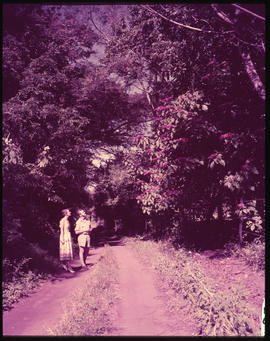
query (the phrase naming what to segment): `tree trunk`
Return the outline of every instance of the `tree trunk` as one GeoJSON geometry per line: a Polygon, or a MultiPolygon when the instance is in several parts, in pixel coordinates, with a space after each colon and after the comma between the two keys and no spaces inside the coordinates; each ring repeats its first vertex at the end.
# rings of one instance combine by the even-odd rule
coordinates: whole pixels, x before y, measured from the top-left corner
{"type": "Polygon", "coordinates": [[[239,228],[239,247],[241,250],[243,238],[242,235],[242,227],[243,223],[242,219],[240,219],[239,228]]]}
{"type": "MultiPolygon", "coordinates": [[[[239,235],[239,246],[240,250],[242,248],[243,236],[243,221],[241,217],[240,216],[239,229],[238,231],[239,235]]],[[[240,201],[241,204],[243,204],[243,198],[241,198],[240,201]]]]}
{"type": "Polygon", "coordinates": [[[252,84],[260,98],[264,101],[265,101],[265,88],[259,76],[251,59],[250,55],[247,51],[246,52],[244,48],[240,43],[239,48],[240,54],[242,58],[245,68],[245,69],[252,84]]]}
{"type": "Polygon", "coordinates": [[[217,207],[218,213],[218,220],[221,221],[223,220],[223,207],[222,203],[218,203],[217,207]]]}
{"type": "MultiPolygon", "coordinates": [[[[251,57],[248,51],[244,45],[240,43],[239,46],[239,51],[244,64],[244,66],[249,78],[255,89],[260,98],[264,101],[265,101],[265,89],[264,85],[261,80],[251,59],[251,57]]],[[[235,21],[232,21],[225,13],[218,9],[217,5],[215,4],[211,4],[211,6],[219,17],[232,26],[235,27],[235,21]]]]}

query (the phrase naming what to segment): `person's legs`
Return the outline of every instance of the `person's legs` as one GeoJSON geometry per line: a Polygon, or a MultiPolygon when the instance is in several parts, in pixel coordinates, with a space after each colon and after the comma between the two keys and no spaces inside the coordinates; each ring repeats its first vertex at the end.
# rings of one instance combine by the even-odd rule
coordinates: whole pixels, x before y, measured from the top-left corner
{"type": "Polygon", "coordinates": [[[67,261],[67,267],[68,271],[74,273],[74,271],[71,266],[70,261],[67,261]]]}
{"type": "Polygon", "coordinates": [[[84,258],[84,262],[86,265],[86,259],[88,255],[89,251],[89,247],[87,245],[84,249],[84,253],[83,258],[84,256],[83,260],[84,258]]]}
{"type": "Polygon", "coordinates": [[[81,264],[83,267],[86,266],[84,256],[85,251],[85,247],[81,246],[80,247],[79,252],[79,256],[81,264]]]}
{"type": "Polygon", "coordinates": [[[62,263],[62,267],[67,271],[68,270],[67,265],[67,261],[63,260],[62,263]]]}

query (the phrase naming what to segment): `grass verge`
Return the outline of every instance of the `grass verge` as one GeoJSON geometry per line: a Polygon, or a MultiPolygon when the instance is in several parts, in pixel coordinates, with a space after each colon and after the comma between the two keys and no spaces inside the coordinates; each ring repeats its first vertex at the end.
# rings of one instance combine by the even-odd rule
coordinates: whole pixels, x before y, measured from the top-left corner
{"type": "Polygon", "coordinates": [[[199,264],[195,262],[190,253],[183,249],[175,250],[170,244],[163,242],[144,241],[136,239],[130,239],[129,244],[132,245],[140,257],[145,261],[150,262],[154,269],[158,271],[165,286],[173,290],[175,294],[168,304],[173,309],[177,309],[177,297],[179,297],[179,303],[184,296],[198,324],[201,336],[260,336],[260,331],[255,322],[258,318],[249,306],[243,288],[234,286],[225,292],[216,292],[214,283],[210,283],[199,264]]]}
{"type": "Polygon", "coordinates": [[[60,336],[95,336],[108,335],[113,329],[113,322],[115,314],[114,303],[116,297],[115,290],[117,266],[110,246],[106,246],[104,255],[101,259],[92,269],[89,273],[89,277],[84,286],[71,295],[65,303],[64,308],[64,313],[61,320],[57,326],[48,330],[49,335],[60,336]]]}

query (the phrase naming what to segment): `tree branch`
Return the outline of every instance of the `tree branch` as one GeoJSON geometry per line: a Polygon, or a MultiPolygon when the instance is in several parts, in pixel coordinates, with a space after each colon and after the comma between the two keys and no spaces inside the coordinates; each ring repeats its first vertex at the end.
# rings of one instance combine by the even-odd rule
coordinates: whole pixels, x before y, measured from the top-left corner
{"type": "MultiPolygon", "coordinates": [[[[239,51],[244,64],[244,66],[249,78],[253,85],[259,97],[264,101],[265,101],[265,88],[256,70],[249,53],[245,50],[243,45],[239,43],[239,51]]],[[[217,9],[217,5],[212,4],[211,5],[214,10],[223,20],[232,25],[234,25],[234,23],[228,18],[226,14],[217,9]]],[[[242,40],[237,37],[235,37],[239,40],[242,40]]]]}
{"type": "Polygon", "coordinates": [[[265,88],[256,70],[252,61],[249,53],[245,51],[244,52],[243,46],[242,48],[240,44],[239,49],[240,53],[242,58],[244,62],[245,68],[250,80],[252,83],[260,98],[264,101],[265,101],[265,88]]]}
{"type": "MultiPolygon", "coordinates": [[[[130,124],[130,122],[126,120],[126,121],[122,123],[116,127],[112,128],[110,131],[110,133],[114,133],[121,128],[129,124],[130,124]]],[[[151,119],[148,119],[136,122],[134,123],[137,125],[145,123],[151,122],[153,121],[152,117],[151,119]]]]}
{"type": "Polygon", "coordinates": [[[92,23],[98,32],[104,37],[107,42],[111,41],[110,40],[105,33],[100,30],[96,25],[93,19],[92,15],[92,11],[90,9],[90,12],[89,17],[92,23]]]}
{"type": "Polygon", "coordinates": [[[262,40],[261,45],[264,52],[265,52],[265,45],[263,41],[262,40]]]}
{"type": "Polygon", "coordinates": [[[261,44],[262,45],[250,43],[245,41],[241,39],[237,36],[235,37],[239,42],[243,42],[241,43],[251,46],[253,46],[259,49],[263,49],[264,53],[265,51],[265,49],[263,45],[261,44]]]}
{"type": "Polygon", "coordinates": [[[231,5],[236,7],[237,8],[250,14],[260,19],[265,21],[265,18],[256,14],[255,13],[248,10],[236,4],[231,4],[231,5]]]}
{"type": "Polygon", "coordinates": [[[205,31],[201,29],[193,27],[186,25],[180,23],[170,19],[164,16],[158,12],[149,7],[144,5],[139,5],[142,7],[152,13],[156,14],[164,19],[181,27],[187,28],[193,30],[199,31],[205,33],[211,33],[214,31],[205,31]]]}
{"type": "Polygon", "coordinates": [[[151,106],[152,110],[154,110],[154,107],[150,97],[149,93],[145,88],[144,84],[139,80],[139,82],[142,87],[147,99],[150,106],[151,106]]]}
{"type": "Polygon", "coordinates": [[[223,19],[223,20],[231,25],[235,25],[234,24],[228,17],[225,13],[219,10],[218,11],[217,5],[213,4],[211,4],[211,6],[219,17],[223,19]]]}

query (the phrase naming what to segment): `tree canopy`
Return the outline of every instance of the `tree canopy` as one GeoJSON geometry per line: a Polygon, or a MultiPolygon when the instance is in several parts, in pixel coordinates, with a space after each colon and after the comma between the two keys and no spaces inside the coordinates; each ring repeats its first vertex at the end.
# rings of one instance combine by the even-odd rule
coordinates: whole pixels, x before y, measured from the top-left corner
{"type": "Polygon", "coordinates": [[[56,241],[60,208],[68,207],[88,206],[96,202],[104,212],[111,212],[112,216],[127,219],[123,211],[135,212],[138,221],[163,217],[167,232],[180,231],[186,220],[211,220],[217,209],[219,219],[239,219],[250,230],[261,233],[264,222],[264,195],[265,63],[265,22],[264,5],[204,4],[169,4],[96,5],[79,5],[3,4],[3,160],[4,246],[7,254],[14,240],[39,243],[45,249],[49,238],[56,241]],[[92,162],[98,152],[114,155],[113,160],[105,162],[99,169],[92,162]],[[96,195],[92,196],[86,190],[90,183],[96,185],[96,195]]]}

